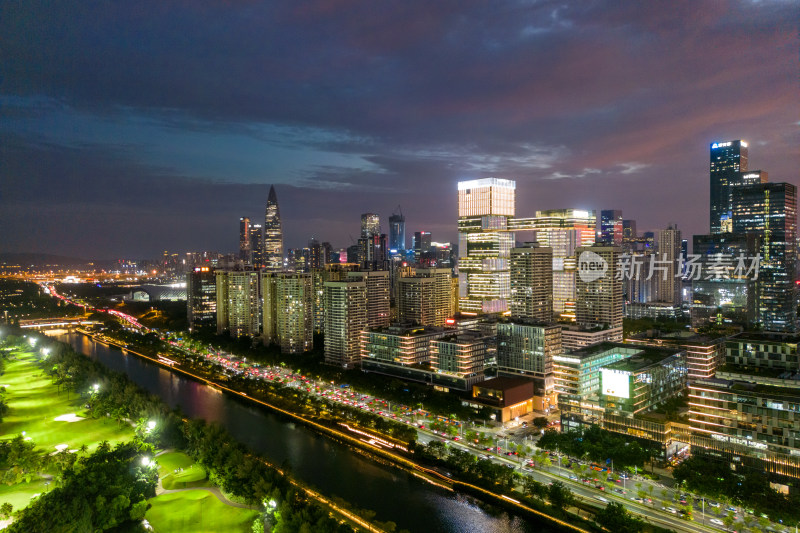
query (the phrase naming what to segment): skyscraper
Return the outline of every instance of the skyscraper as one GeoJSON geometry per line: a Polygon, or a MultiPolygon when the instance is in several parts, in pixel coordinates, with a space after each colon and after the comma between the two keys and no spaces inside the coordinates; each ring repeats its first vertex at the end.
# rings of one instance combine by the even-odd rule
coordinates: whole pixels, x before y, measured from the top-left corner
{"type": "Polygon", "coordinates": [[[621,249],[617,247],[597,245],[579,248],[575,251],[578,258],[578,274],[576,284],[576,323],[585,328],[621,329],[623,316],[622,283],[621,277],[618,273],[619,268],[618,259],[621,249]]]}
{"type": "Polygon", "coordinates": [[[598,242],[613,246],[621,246],[623,238],[623,222],[621,210],[601,210],[600,227],[598,242]]]}
{"type": "Polygon", "coordinates": [[[510,251],[514,243],[514,234],[508,231],[508,223],[515,213],[515,182],[511,180],[488,178],[458,183],[458,222],[459,226],[458,263],[460,300],[459,307],[462,312],[479,313],[504,312],[508,309],[508,300],[510,296],[510,270],[509,263],[510,251]]]}
{"type": "Polygon", "coordinates": [[[416,269],[413,275],[399,278],[397,282],[398,286],[397,300],[398,314],[398,321],[424,326],[444,326],[447,317],[452,316],[454,310],[451,305],[451,269],[433,269],[416,269]]]}
{"type": "Polygon", "coordinates": [[[250,237],[251,263],[256,269],[263,268],[263,248],[264,244],[263,233],[261,224],[250,224],[250,231],[249,229],[250,237]]]}
{"type": "Polygon", "coordinates": [[[259,273],[251,270],[224,271],[216,270],[216,291],[217,333],[221,334],[227,331],[232,337],[249,336],[257,336],[260,332],[261,323],[259,285],[259,273]]]}
{"type": "Polygon", "coordinates": [[[351,280],[359,280],[364,282],[366,287],[366,312],[367,326],[372,328],[384,327],[390,325],[390,302],[389,271],[360,271],[358,272],[346,272],[346,279],[351,280]]]}
{"type": "Polygon", "coordinates": [[[187,313],[189,330],[193,332],[205,329],[212,329],[216,327],[216,278],[213,268],[207,267],[195,267],[193,271],[187,273],[187,313]]]}
{"type": "Polygon", "coordinates": [[[365,281],[352,279],[344,281],[330,281],[324,283],[325,330],[324,347],[325,363],[350,368],[360,364],[361,354],[361,332],[367,328],[367,286],[365,281]]]}
{"type": "Polygon", "coordinates": [[[405,224],[405,219],[401,210],[398,214],[393,214],[389,217],[390,231],[389,248],[398,252],[404,252],[406,249],[405,224]]]}
{"type": "Polygon", "coordinates": [[[270,272],[276,272],[283,270],[283,247],[282,228],[277,197],[274,186],[270,186],[265,215],[263,261],[265,269],[270,272]]]}
{"type": "Polygon", "coordinates": [[[239,259],[247,264],[251,264],[252,257],[250,227],[250,219],[247,217],[240,217],[240,231],[239,254],[239,259]]]}
{"type": "Polygon", "coordinates": [[[381,234],[380,219],[378,215],[373,213],[365,213],[361,215],[361,238],[368,238],[374,236],[378,236],[381,234]]]}
{"type": "Polygon", "coordinates": [[[551,322],[553,318],[553,250],[535,243],[526,243],[521,247],[513,248],[510,253],[510,276],[511,290],[510,309],[512,317],[532,320],[540,322],[551,322]]]}
{"type": "Polygon", "coordinates": [[[284,273],[262,273],[261,279],[263,302],[263,335],[265,344],[274,343],[279,345],[282,353],[298,354],[313,349],[313,328],[314,324],[312,275],[307,273],[284,273]]]}
{"type": "Polygon", "coordinates": [[[710,233],[714,234],[727,232],[731,232],[732,196],[732,190],[742,183],[742,173],[748,170],[748,159],[747,142],[739,140],[722,142],[713,142],[710,147],[710,233]]]}
{"type": "Polygon", "coordinates": [[[667,229],[659,230],[657,240],[657,264],[661,270],[654,273],[656,288],[656,301],[679,305],[681,301],[680,291],[681,283],[678,260],[681,255],[681,234],[676,225],[669,225],[667,229]]]}
{"type": "Polygon", "coordinates": [[[733,229],[735,233],[744,234],[750,233],[758,235],[761,241],[761,259],[757,283],[758,297],[757,319],[763,329],[770,331],[795,332],[797,327],[796,250],[797,222],[797,187],[788,183],[760,183],[737,187],[733,193],[733,229]]]}

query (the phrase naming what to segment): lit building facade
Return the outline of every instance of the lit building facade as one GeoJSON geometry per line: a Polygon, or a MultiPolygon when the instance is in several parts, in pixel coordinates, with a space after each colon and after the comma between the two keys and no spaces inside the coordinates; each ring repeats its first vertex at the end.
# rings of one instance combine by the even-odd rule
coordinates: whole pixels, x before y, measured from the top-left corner
{"type": "Polygon", "coordinates": [[[283,270],[284,266],[284,253],[282,227],[277,197],[274,187],[271,185],[265,211],[264,238],[263,261],[265,269],[270,272],[277,272],[283,270]]]}
{"type": "Polygon", "coordinates": [[[585,328],[593,328],[612,329],[622,327],[622,282],[621,277],[618,273],[619,267],[618,259],[621,252],[620,248],[599,245],[577,248],[579,274],[576,283],[576,323],[585,328]],[[599,274],[600,270],[591,270],[602,264],[606,264],[602,274],[595,277],[595,273],[599,274]]]}
{"type": "Polygon", "coordinates": [[[333,263],[327,264],[322,268],[312,271],[313,301],[314,329],[315,333],[324,333],[324,311],[325,307],[324,288],[324,284],[329,281],[340,281],[345,280],[348,272],[354,272],[358,270],[358,265],[353,263],[333,263]]]}
{"type": "Polygon", "coordinates": [[[733,193],[733,231],[738,234],[754,234],[759,237],[761,258],[757,284],[758,295],[757,312],[757,321],[765,331],[797,332],[797,298],[796,275],[797,253],[797,187],[788,183],[760,183],[737,187],[733,193]]]}
{"type": "Polygon", "coordinates": [[[313,286],[311,273],[268,273],[261,274],[261,281],[263,304],[263,339],[265,344],[273,343],[279,345],[282,353],[297,354],[313,349],[313,327],[314,323],[313,306],[313,286]]]}
{"type": "Polygon", "coordinates": [[[514,243],[514,234],[508,231],[509,222],[515,215],[515,182],[511,180],[488,178],[458,183],[459,247],[458,269],[460,298],[459,306],[460,312],[477,313],[504,312],[508,310],[508,301],[510,297],[510,252],[514,243]]]}
{"type": "Polygon", "coordinates": [[[390,232],[389,245],[390,250],[393,250],[397,252],[404,252],[406,249],[405,218],[402,213],[394,214],[389,217],[390,232]]]}
{"type": "Polygon", "coordinates": [[[187,313],[189,332],[216,329],[216,276],[212,267],[196,267],[186,275],[187,289],[187,313]]]}
{"type": "Polygon", "coordinates": [[[674,224],[657,232],[657,266],[659,270],[654,272],[656,293],[654,301],[662,302],[674,305],[681,305],[681,276],[679,259],[681,255],[681,233],[674,224]]]}
{"type": "Polygon", "coordinates": [[[431,341],[431,365],[434,372],[440,375],[451,376],[457,381],[466,382],[469,386],[484,380],[484,371],[487,353],[487,339],[480,335],[468,333],[452,335],[431,341]]]}
{"type": "Polygon", "coordinates": [[[329,281],[324,284],[325,318],[324,358],[326,363],[347,368],[352,368],[360,364],[361,356],[361,333],[367,326],[367,285],[364,280],[350,280],[341,281],[329,281]]]}
{"type": "Polygon", "coordinates": [[[376,328],[385,327],[390,324],[390,283],[388,271],[355,271],[346,273],[346,280],[364,281],[366,288],[366,316],[368,328],[376,328]]]}
{"type": "Polygon", "coordinates": [[[261,323],[261,310],[259,288],[259,273],[251,270],[237,270],[231,271],[218,270],[215,272],[216,282],[217,333],[222,334],[227,331],[232,337],[249,336],[254,337],[260,335],[261,323]]]}
{"type": "Polygon", "coordinates": [[[510,271],[511,289],[510,309],[512,317],[550,323],[553,319],[553,254],[551,248],[541,246],[537,243],[526,243],[521,247],[513,248],[510,253],[510,271]]]}
{"type": "Polygon", "coordinates": [[[623,236],[623,219],[621,210],[601,210],[601,214],[600,218],[598,242],[611,246],[622,246],[623,236]]]}
{"type": "Polygon", "coordinates": [[[452,285],[451,269],[435,269],[415,269],[413,275],[400,277],[397,281],[397,295],[398,321],[425,326],[444,326],[446,319],[454,314],[451,295],[452,285]]]}
{"type": "Polygon", "coordinates": [[[543,410],[550,405],[555,405],[553,363],[554,357],[563,353],[561,342],[561,326],[540,324],[515,320],[510,322],[501,322],[497,324],[497,352],[496,356],[498,375],[503,376],[532,378],[535,385],[535,395],[540,398],[537,404],[537,409],[543,410]]]}
{"type": "Polygon", "coordinates": [[[710,145],[710,234],[731,232],[732,204],[732,190],[741,184],[741,172],[748,171],[748,146],[746,142],[741,140],[715,142],[710,145]]]}

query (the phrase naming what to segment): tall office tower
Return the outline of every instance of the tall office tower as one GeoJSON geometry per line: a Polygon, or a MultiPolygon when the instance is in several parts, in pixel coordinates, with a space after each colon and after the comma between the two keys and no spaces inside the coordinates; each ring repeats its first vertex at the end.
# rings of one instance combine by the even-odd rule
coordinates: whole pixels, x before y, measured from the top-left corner
{"type": "Polygon", "coordinates": [[[405,226],[405,219],[398,205],[399,214],[393,214],[389,217],[390,231],[389,248],[397,252],[404,252],[406,249],[405,226]]]}
{"type": "Polygon", "coordinates": [[[334,254],[332,246],[329,242],[321,242],[321,250],[322,266],[334,262],[339,263],[338,259],[334,261],[333,253],[334,254]]]}
{"type": "Polygon", "coordinates": [[[669,225],[667,229],[659,230],[657,240],[657,248],[656,262],[653,269],[656,287],[656,301],[677,305],[681,304],[681,273],[677,270],[681,267],[679,261],[681,254],[681,232],[677,229],[677,225],[669,225]]]}
{"type": "Polygon", "coordinates": [[[309,250],[308,268],[309,270],[322,268],[325,264],[324,257],[324,252],[321,243],[316,238],[312,237],[309,242],[308,248],[309,250]]]}
{"type": "Polygon", "coordinates": [[[252,264],[252,254],[250,228],[250,219],[247,217],[240,217],[240,232],[239,255],[239,259],[248,264],[252,264]]]}
{"type": "Polygon", "coordinates": [[[637,237],[636,221],[631,219],[623,219],[622,223],[623,225],[623,234],[622,238],[623,244],[631,241],[637,237]]]}
{"type": "Polygon", "coordinates": [[[732,199],[732,189],[741,184],[741,173],[748,170],[748,158],[747,143],[740,140],[712,143],[710,147],[710,234],[731,232],[732,199]]]}
{"type": "Polygon", "coordinates": [[[188,324],[190,332],[195,332],[201,330],[210,330],[216,328],[216,277],[213,269],[206,266],[198,266],[186,275],[187,289],[187,312],[188,324]]]}
{"type": "Polygon", "coordinates": [[[308,248],[289,248],[287,255],[287,259],[286,270],[290,272],[309,272],[310,249],[308,248]]]}
{"type": "Polygon", "coordinates": [[[263,233],[261,224],[250,224],[250,231],[251,260],[254,268],[259,269],[263,267],[263,248],[264,244],[263,233]]]}
{"type": "Polygon", "coordinates": [[[593,245],[596,237],[596,216],[594,211],[571,209],[537,211],[531,222],[524,221],[535,229],[536,240],[543,246],[550,247],[553,251],[553,309],[555,317],[565,320],[575,320],[575,294],[577,267],[575,252],[578,247],[593,245]]]}
{"type": "Polygon", "coordinates": [[[221,271],[215,271],[216,278],[217,333],[221,334],[228,331],[232,337],[249,336],[256,336],[260,334],[261,317],[260,312],[259,273],[251,270],[231,270],[221,271]]]}
{"type": "MultiPolygon", "coordinates": [[[[497,324],[497,363],[499,376],[513,376],[518,377],[522,375],[534,378],[535,395],[551,397],[554,387],[553,358],[562,354],[562,328],[557,325],[545,325],[527,321],[512,320],[511,322],[501,322],[497,324]]],[[[549,400],[548,404],[555,402],[549,400]]]]}
{"type": "Polygon", "coordinates": [[[513,248],[510,253],[510,282],[511,290],[510,309],[512,317],[532,320],[542,322],[553,322],[553,252],[552,248],[542,246],[535,242],[528,242],[521,247],[513,248]]]}
{"type": "Polygon", "coordinates": [[[514,234],[508,231],[508,223],[515,215],[515,182],[511,180],[488,178],[458,183],[459,242],[458,246],[459,298],[459,311],[473,313],[507,312],[510,293],[510,251],[514,243],[514,234]]]}
{"type": "Polygon", "coordinates": [[[390,302],[389,271],[360,271],[346,273],[346,279],[351,280],[364,281],[366,288],[366,312],[367,324],[369,328],[387,327],[390,323],[390,302]]]}
{"type": "Polygon", "coordinates": [[[421,231],[414,233],[414,244],[413,248],[414,250],[415,260],[419,261],[423,254],[429,251],[432,245],[432,237],[430,232],[421,231]]]}
{"type": "Polygon", "coordinates": [[[447,318],[453,315],[454,311],[451,298],[451,269],[416,269],[414,275],[402,277],[398,279],[397,305],[398,309],[398,320],[422,326],[444,326],[447,318]]]}
{"type": "Polygon", "coordinates": [[[264,230],[264,243],[263,260],[266,271],[275,272],[283,270],[284,265],[282,228],[277,196],[273,185],[270,189],[266,207],[264,230]]]}
{"type": "Polygon", "coordinates": [[[711,320],[749,326],[757,321],[757,301],[756,280],[744,270],[736,273],[736,260],[726,268],[724,258],[730,260],[742,256],[746,258],[753,257],[760,253],[761,243],[757,234],[724,234],[698,235],[693,236],[693,254],[700,257],[696,267],[687,265],[687,277],[692,280],[691,315],[692,327],[699,327],[711,320]]]}
{"type": "Polygon", "coordinates": [[[797,187],[788,183],[760,183],[737,187],[733,193],[733,228],[735,233],[742,234],[752,233],[758,235],[761,241],[761,260],[758,277],[758,321],[763,329],[770,331],[797,332],[796,242],[797,232],[797,187]]]}
{"type": "Polygon", "coordinates": [[[578,274],[576,284],[576,323],[585,328],[621,328],[623,315],[622,282],[619,272],[618,258],[621,252],[621,248],[599,245],[577,248],[576,253],[578,260],[578,274]]]}
{"type": "Polygon", "coordinates": [[[325,327],[324,350],[324,358],[326,363],[347,368],[351,368],[360,364],[361,352],[360,342],[361,332],[367,328],[367,285],[365,281],[351,279],[344,281],[329,281],[324,284],[325,327]]]}
{"type": "Polygon", "coordinates": [[[367,237],[362,237],[358,239],[359,250],[358,254],[360,259],[359,263],[364,269],[373,270],[383,270],[388,268],[387,262],[388,254],[388,243],[385,233],[378,235],[371,235],[367,237]]]}
{"type": "Polygon", "coordinates": [[[365,213],[361,215],[361,237],[366,238],[373,236],[378,236],[381,234],[380,219],[378,215],[373,213],[365,213]]]}
{"type": "Polygon", "coordinates": [[[358,270],[358,265],[353,263],[336,263],[326,264],[323,268],[312,271],[312,279],[314,296],[313,297],[314,329],[315,333],[324,333],[324,284],[329,281],[341,281],[345,280],[347,272],[353,272],[358,270]]]}
{"type": "Polygon", "coordinates": [[[313,346],[313,328],[314,324],[312,275],[307,273],[266,273],[261,274],[261,282],[263,302],[263,338],[265,344],[275,343],[280,346],[281,353],[297,354],[311,350],[313,346]]]}
{"type": "Polygon", "coordinates": [[[621,210],[601,210],[599,234],[598,242],[612,246],[621,246],[623,238],[623,222],[621,210]]]}

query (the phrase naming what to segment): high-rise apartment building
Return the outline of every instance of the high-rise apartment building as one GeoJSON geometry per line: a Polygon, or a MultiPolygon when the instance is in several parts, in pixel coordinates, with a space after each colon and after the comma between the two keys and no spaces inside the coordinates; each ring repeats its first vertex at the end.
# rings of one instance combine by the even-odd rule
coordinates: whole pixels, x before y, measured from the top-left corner
{"type": "Polygon", "coordinates": [[[266,270],[270,272],[274,272],[281,271],[284,267],[282,227],[277,197],[274,186],[271,186],[268,197],[265,214],[263,262],[266,270]]]}
{"type": "Polygon", "coordinates": [[[347,368],[351,368],[360,364],[361,352],[361,332],[367,328],[367,283],[363,280],[350,279],[345,281],[329,281],[324,284],[325,320],[324,357],[326,363],[347,368]]]}
{"type": "Polygon", "coordinates": [[[389,218],[390,231],[389,244],[389,249],[398,252],[404,252],[406,249],[405,224],[405,218],[402,213],[402,211],[398,214],[392,214],[389,218]]]}
{"type": "Polygon", "coordinates": [[[710,145],[710,234],[730,232],[732,215],[732,190],[742,184],[742,173],[748,170],[748,146],[745,141],[733,140],[734,141],[715,142],[710,145]]]}
{"type": "Polygon", "coordinates": [[[623,239],[623,222],[621,210],[601,210],[599,229],[599,235],[597,241],[610,246],[621,246],[623,239]]]}
{"type": "Polygon", "coordinates": [[[679,259],[681,255],[681,234],[676,225],[669,225],[667,229],[657,231],[657,254],[654,260],[653,266],[656,292],[654,300],[675,305],[681,305],[681,276],[679,259]]]}
{"type": "Polygon", "coordinates": [[[366,288],[366,309],[367,327],[372,328],[384,327],[390,325],[390,283],[388,271],[360,271],[346,273],[346,279],[353,280],[364,281],[366,288]]]}
{"type": "Polygon", "coordinates": [[[303,353],[313,348],[313,328],[314,324],[313,303],[313,287],[311,273],[272,273],[264,272],[261,276],[261,281],[263,304],[263,338],[265,344],[275,343],[279,345],[282,353],[294,354],[303,353]]]}
{"type": "Polygon", "coordinates": [[[353,263],[331,263],[325,265],[323,268],[312,271],[313,295],[314,333],[324,333],[324,284],[329,281],[342,281],[346,279],[347,272],[354,272],[358,270],[358,265],[353,263]]]}
{"type": "Polygon", "coordinates": [[[480,335],[472,333],[463,333],[430,340],[431,362],[432,369],[437,375],[452,376],[455,380],[464,381],[469,385],[483,381],[487,354],[487,339],[480,335]]]}
{"type": "Polygon", "coordinates": [[[511,180],[488,178],[458,183],[459,242],[458,246],[459,300],[459,311],[473,313],[507,312],[510,295],[510,251],[514,243],[514,234],[507,231],[509,221],[515,215],[515,182],[511,180]]]}
{"type": "Polygon", "coordinates": [[[576,323],[585,328],[599,328],[608,329],[621,328],[623,315],[622,285],[621,276],[617,274],[619,269],[618,258],[622,250],[617,247],[597,245],[579,248],[575,251],[578,258],[578,274],[576,284],[576,323]]]}
{"type": "Polygon", "coordinates": [[[761,243],[760,253],[761,257],[757,282],[758,296],[757,319],[763,329],[769,331],[796,332],[797,328],[796,246],[797,230],[797,187],[788,183],[761,183],[737,187],[733,193],[733,231],[738,234],[754,234],[759,236],[761,243]]]}
{"type": "Polygon", "coordinates": [[[553,249],[534,242],[510,250],[510,278],[511,288],[510,309],[512,317],[532,320],[542,322],[551,322],[553,318],[553,249]]]}
{"type": "Polygon", "coordinates": [[[432,236],[430,232],[422,231],[414,232],[414,236],[413,251],[414,249],[415,260],[419,261],[423,254],[429,251],[432,245],[432,236]]]}
{"type": "Polygon", "coordinates": [[[397,298],[398,320],[402,323],[409,323],[424,326],[444,326],[446,319],[454,314],[451,296],[451,269],[415,269],[414,275],[401,277],[397,279],[398,287],[397,298]]]}
{"type": "Polygon", "coordinates": [[[198,267],[186,274],[187,290],[187,308],[188,326],[191,333],[201,330],[208,330],[216,328],[216,277],[213,269],[209,267],[198,267]]]}
{"type": "Polygon", "coordinates": [[[247,217],[240,217],[240,228],[239,251],[239,259],[247,264],[252,264],[252,256],[250,228],[250,219],[247,217]]]}
{"type": "Polygon", "coordinates": [[[217,333],[221,334],[227,331],[232,337],[249,336],[258,336],[260,332],[261,320],[261,315],[259,287],[259,273],[251,270],[218,270],[215,272],[216,278],[216,289],[217,333]]]}

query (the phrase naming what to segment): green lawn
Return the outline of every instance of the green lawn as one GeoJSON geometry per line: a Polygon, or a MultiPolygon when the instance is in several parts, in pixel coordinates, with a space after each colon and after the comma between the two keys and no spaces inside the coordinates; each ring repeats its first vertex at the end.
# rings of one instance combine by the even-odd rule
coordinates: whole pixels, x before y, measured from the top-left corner
{"type": "Polygon", "coordinates": [[[109,418],[95,419],[85,419],[77,422],[55,421],[56,417],[73,413],[80,414],[82,410],[82,403],[79,397],[73,393],[68,394],[63,388],[60,394],[52,383],[34,363],[31,355],[17,352],[19,359],[6,361],[6,371],[0,378],[0,386],[7,386],[7,399],[10,410],[9,414],[0,425],[0,439],[10,439],[23,432],[40,448],[46,451],[55,451],[57,445],[66,444],[68,449],[78,449],[85,443],[92,452],[100,442],[107,439],[112,445],[131,439],[134,433],[133,428],[126,424],[120,425],[109,418]]]}
{"type": "Polygon", "coordinates": [[[45,491],[53,488],[52,482],[47,488],[45,485],[45,479],[41,479],[26,483],[22,483],[9,486],[4,484],[0,484],[0,504],[7,502],[13,505],[15,511],[26,507],[30,503],[33,496],[39,494],[43,494],[45,491]]]}
{"type": "Polygon", "coordinates": [[[214,495],[205,490],[189,490],[175,493],[161,495],[149,500],[152,507],[147,511],[146,518],[153,527],[156,533],[166,533],[237,532],[247,533],[251,531],[252,523],[258,515],[258,511],[233,507],[220,502],[214,495]]]}
{"type": "Polygon", "coordinates": [[[156,457],[156,461],[159,466],[159,475],[161,478],[163,488],[169,490],[174,489],[204,486],[208,484],[206,471],[199,465],[195,464],[191,458],[182,452],[169,452],[156,457]],[[182,471],[175,472],[178,468],[182,471]]]}

